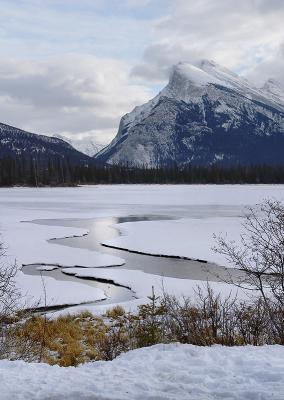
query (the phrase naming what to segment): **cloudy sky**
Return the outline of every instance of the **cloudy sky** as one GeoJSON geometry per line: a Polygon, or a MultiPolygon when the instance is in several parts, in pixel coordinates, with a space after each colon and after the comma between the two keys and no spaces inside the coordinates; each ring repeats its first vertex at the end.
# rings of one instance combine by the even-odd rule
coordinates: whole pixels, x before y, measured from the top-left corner
{"type": "Polygon", "coordinates": [[[64,134],[71,138],[85,138],[92,137],[100,144],[108,143],[115,134],[121,116],[151,98],[166,83],[171,65],[181,61],[195,62],[201,58],[212,59],[261,85],[267,78],[272,77],[284,83],[284,0],[77,0],[0,0],[0,45],[1,49],[0,68],[0,121],[34,132],[49,134],[64,134]]]}

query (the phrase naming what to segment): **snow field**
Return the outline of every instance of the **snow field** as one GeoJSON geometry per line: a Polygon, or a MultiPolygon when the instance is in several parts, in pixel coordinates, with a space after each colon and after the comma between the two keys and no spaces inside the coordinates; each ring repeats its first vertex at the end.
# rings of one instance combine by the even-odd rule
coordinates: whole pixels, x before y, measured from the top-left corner
{"type": "Polygon", "coordinates": [[[92,400],[218,400],[284,400],[284,346],[242,347],[224,347],[220,346],[204,347],[182,344],[160,344],[152,347],[139,349],[123,354],[112,361],[103,361],[85,364],[76,368],[72,367],[66,368],[33,363],[29,364],[21,361],[0,361],[1,400],[37,400],[48,399],[57,400],[62,399],[75,400],[79,399],[92,400]]]}

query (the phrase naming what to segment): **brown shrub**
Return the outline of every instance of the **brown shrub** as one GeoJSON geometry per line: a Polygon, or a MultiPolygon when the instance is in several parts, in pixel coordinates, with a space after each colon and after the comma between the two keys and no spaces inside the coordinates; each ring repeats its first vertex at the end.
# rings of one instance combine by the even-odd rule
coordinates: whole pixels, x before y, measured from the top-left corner
{"type": "MultiPolygon", "coordinates": [[[[21,323],[17,322],[10,327],[10,337],[13,342],[14,348],[13,358],[21,358],[31,361],[41,361],[62,366],[75,366],[82,363],[94,360],[112,360],[123,352],[133,349],[152,345],[159,343],[179,342],[203,346],[209,346],[215,344],[230,346],[251,344],[257,345],[281,343],[270,317],[272,306],[268,310],[262,298],[257,299],[249,304],[237,302],[235,298],[223,298],[208,286],[206,290],[198,290],[194,299],[186,298],[181,299],[165,294],[160,298],[156,297],[154,293],[149,298],[149,303],[139,307],[137,313],[126,312],[122,307],[115,307],[107,312],[105,316],[98,318],[87,311],[75,316],[69,315],[50,320],[40,315],[35,315],[21,323]]],[[[274,313],[274,318],[283,319],[283,310],[275,306],[274,313]]]]}

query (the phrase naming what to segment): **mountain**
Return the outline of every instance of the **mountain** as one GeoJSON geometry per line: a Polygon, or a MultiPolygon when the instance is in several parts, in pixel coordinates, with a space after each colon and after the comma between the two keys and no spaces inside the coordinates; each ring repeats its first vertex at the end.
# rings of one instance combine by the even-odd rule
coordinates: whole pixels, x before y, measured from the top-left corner
{"type": "Polygon", "coordinates": [[[0,159],[7,157],[28,159],[32,158],[37,160],[38,162],[45,163],[51,159],[57,159],[67,160],[72,164],[85,164],[91,162],[91,158],[75,149],[68,143],[63,140],[58,138],[35,134],[4,124],[0,123],[0,159]]]}
{"type": "Polygon", "coordinates": [[[82,153],[86,154],[90,157],[94,157],[104,146],[101,145],[97,143],[93,140],[88,138],[86,139],[70,139],[62,135],[53,135],[53,137],[61,139],[67,142],[73,147],[82,153]]]}
{"type": "Polygon", "coordinates": [[[177,165],[181,167],[188,165],[227,165],[284,164],[284,90],[277,82],[270,80],[260,89],[255,87],[245,79],[211,61],[203,60],[196,66],[186,63],[180,63],[173,68],[168,85],[153,99],[122,117],[117,135],[111,143],[96,155],[96,159],[111,164],[125,164],[151,167],[177,165]]]}
{"type": "Polygon", "coordinates": [[[283,107],[284,101],[284,89],[281,85],[280,83],[273,79],[269,79],[265,84],[262,89],[265,92],[267,96],[271,98],[278,104],[283,107]]]}

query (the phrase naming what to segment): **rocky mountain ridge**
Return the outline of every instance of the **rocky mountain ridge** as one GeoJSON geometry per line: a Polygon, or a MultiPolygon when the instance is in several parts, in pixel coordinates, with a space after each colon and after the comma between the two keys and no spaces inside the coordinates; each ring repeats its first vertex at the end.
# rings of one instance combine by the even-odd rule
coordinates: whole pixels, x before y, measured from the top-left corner
{"type": "Polygon", "coordinates": [[[180,63],[174,66],[167,86],[155,97],[147,103],[137,107],[131,112],[122,117],[117,135],[112,142],[95,156],[97,160],[111,164],[123,164],[153,167],[176,165],[180,167],[188,165],[225,165],[284,164],[284,90],[276,81],[270,80],[261,88],[257,88],[245,79],[211,61],[202,60],[197,67],[187,63],[180,63]]]}

